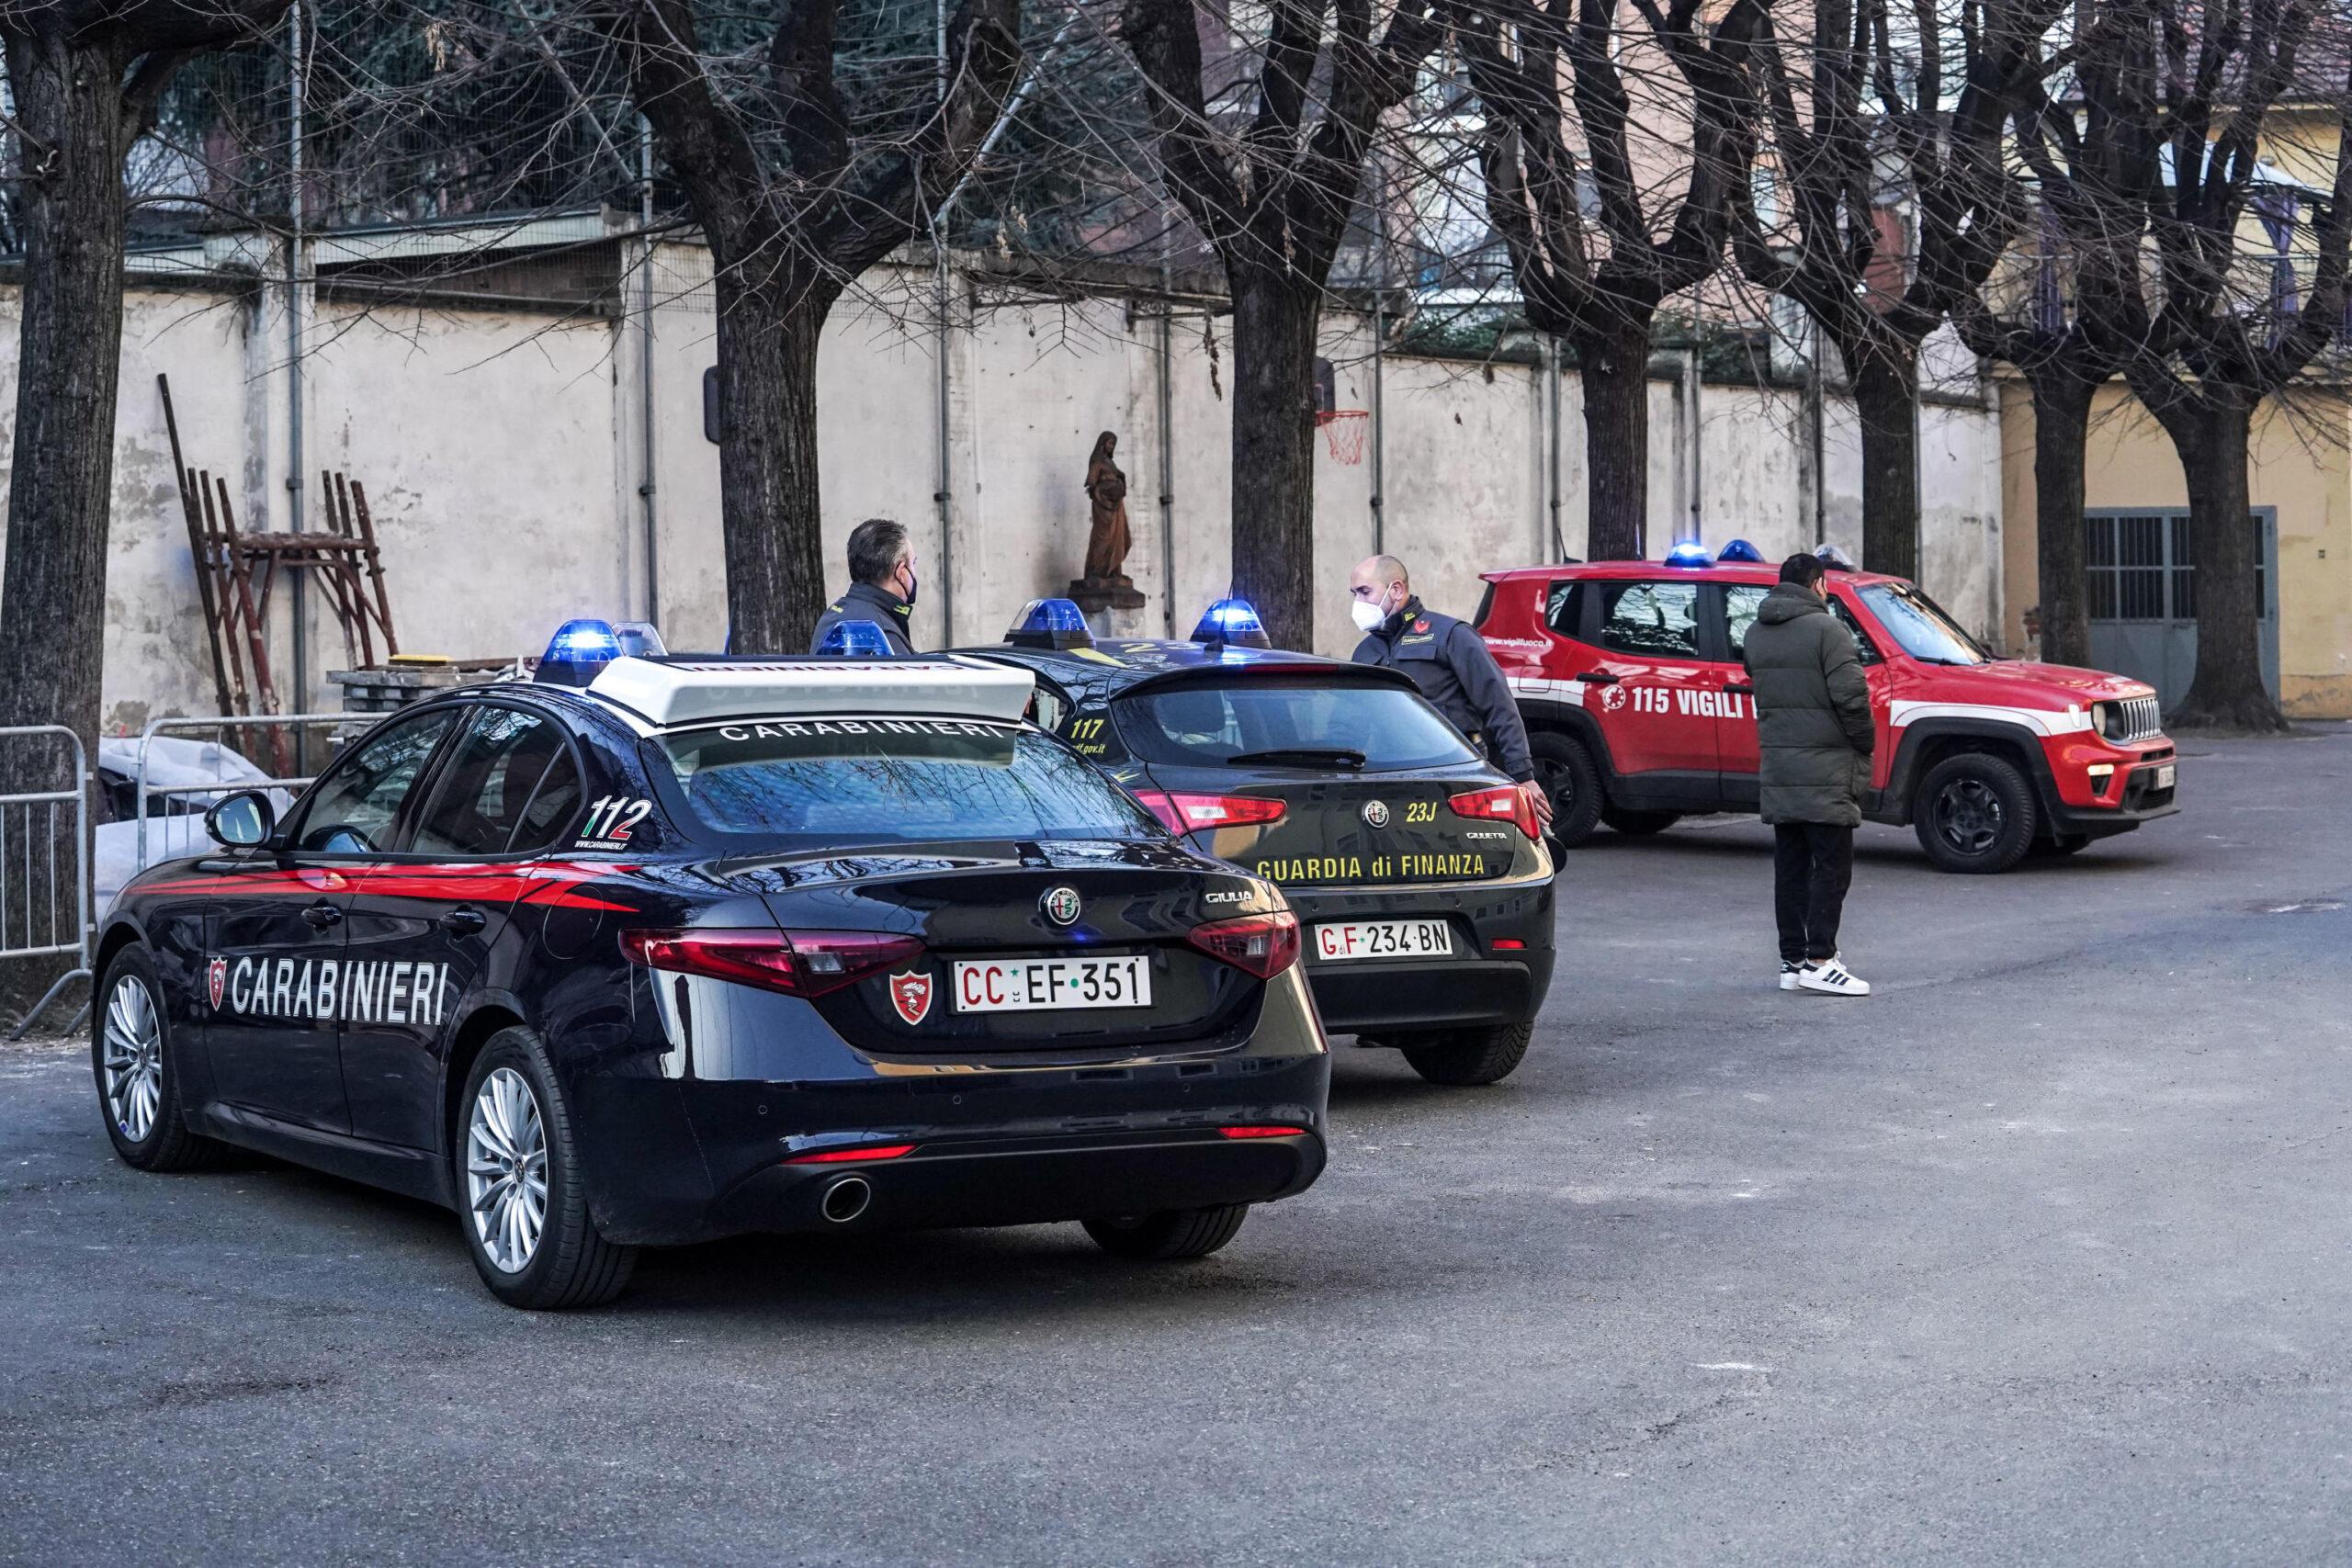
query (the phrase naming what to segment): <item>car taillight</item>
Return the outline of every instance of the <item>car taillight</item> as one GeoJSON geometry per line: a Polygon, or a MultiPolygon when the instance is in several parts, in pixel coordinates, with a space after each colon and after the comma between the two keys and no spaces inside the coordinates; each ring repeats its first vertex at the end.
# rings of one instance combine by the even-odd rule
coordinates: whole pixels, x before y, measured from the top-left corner
{"type": "Polygon", "coordinates": [[[1264,825],[1281,820],[1286,814],[1287,803],[1276,798],[1180,792],[1137,791],[1137,799],[1172,832],[1182,834],[1203,829],[1212,829],[1241,825],[1264,825]]]}
{"type": "Polygon", "coordinates": [[[883,967],[919,956],[924,950],[920,939],[890,933],[847,931],[793,931],[733,929],[680,931],[634,930],[621,932],[622,950],[631,961],[654,969],[720,978],[801,997],[817,997],[842,988],[883,967]]]}
{"type": "Polygon", "coordinates": [[[1228,1139],[1241,1140],[1305,1135],[1307,1129],[1291,1125],[1224,1125],[1216,1129],[1220,1135],[1228,1139]]]}
{"type": "Polygon", "coordinates": [[[1456,815],[1475,819],[1510,821],[1532,841],[1540,836],[1541,829],[1533,803],[1527,793],[1515,785],[1508,785],[1450,795],[1448,805],[1456,815]]]}
{"type": "Polygon", "coordinates": [[[1204,924],[1187,932],[1187,940],[1198,949],[1263,979],[1272,978],[1298,961],[1301,946],[1297,918],[1288,909],[1269,914],[1247,916],[1204,924]]]}

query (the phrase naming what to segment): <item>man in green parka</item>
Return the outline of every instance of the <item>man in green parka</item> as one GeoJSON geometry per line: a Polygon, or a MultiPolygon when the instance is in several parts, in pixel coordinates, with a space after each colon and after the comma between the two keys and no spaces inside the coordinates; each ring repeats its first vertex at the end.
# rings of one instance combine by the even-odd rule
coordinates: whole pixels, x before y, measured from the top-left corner
{"type": "Polygon", "coordinates": [[[1854,830],[1861,822],[1861,797],[1871,784],[1874,738],[1871,697],[1853,636],[1828,609],[1825,563],[1811,554],[1789,557],[1746,636],[1743,655],[1754,689],[1760,752],[1759,790],[1762,820],[1776,829],[1776,901],[1782,989],[1867,997],[1871,987],[1847,969],[1838,955],[1838,932],[1852,868],[1854,830]]]}

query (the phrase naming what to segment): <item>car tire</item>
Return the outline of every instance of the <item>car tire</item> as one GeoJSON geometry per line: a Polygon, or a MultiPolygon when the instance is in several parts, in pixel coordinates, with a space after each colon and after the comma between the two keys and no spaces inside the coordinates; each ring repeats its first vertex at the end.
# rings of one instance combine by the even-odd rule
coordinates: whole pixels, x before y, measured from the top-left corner
{"type": "Polygon", "coordinates": [[[1238,1234],[1249,1211],[1249,1204],[1229,1204],[1203,1208],[1159,1212],[1140,1215],[1095,1218],[1082,1221],[1084,1230],[1098,1246],[1115,1256],[1134,1260],[1166,1261],[1202,1258],[1221,1249],[1238,1234]]]}
{"type": "Polygon", "coordinates": [[[2007,759],[1985,753],[1961,753],[1936,763],[1920,782],[1914,810],[1915,832],[1925,852],[1940,869],[1958,874],[1988,874],[2005,872],[2015,866],[2033,845],[2039,825],[2039,809],[2033,788],[2022,772],[2007,759]]]}
{"type": "Polygon", "coordinates": [[[1630,810],[1609,807],[1602,809],[1600,818],[1604,824],[1619,834],[1635,837],[1652,836],[1668,829],[1679,820],[1682,814],[1679,812],[1630,810]]]}
{"type": "Polygon", "coordinates": [[[1602,818],[1605,801],[1600,771],[1588,747],[1577,737],[1555,732],[1535,732],[1529,737],[1531,753],[1538,780],[1553,805],[1553,818],[1547,833],[1555,850],[1572,849],[1589,839],[1602,818]]]}
{"type": "Polygon", "coordinates": [[[1515,1070],[1524,1057],[1532,1037],[1532,1021],[1509,1025],[1455,1030],[1423,1035],[1392,1037],[1415,1072],[1426,1081],[1451,1087],[1478,1087],[1498,1082],[1515,1070]]]}
{"type": "Polygon", "coordinates": [[[181,1060],[151,957],[142,945],[126,947],[109,964],[92,1010],[92,1067],[107,1134],[119,1158],[134,1168],[154,1174],[213,1168],[224,1163],[232,1152],[228,1145],[193,1132],[186,1124],[181,1060]]]}
{"type": "Polygon", "coordinates": [[[574,1126],[542,1041],[531,1030],[514,1026],[492,1036],[472,1064],[451,1130],[453,1184],[468,1248],[485,1283],[501,1301],[526,1311],[592,1307],[612,1301],[627,1286],[638,1248],[610,1244],[598,1233],[588,1208],[574,1126]],[[529,1176],[535,1166],[541,1178],[535,1196],[529,1176]]]}

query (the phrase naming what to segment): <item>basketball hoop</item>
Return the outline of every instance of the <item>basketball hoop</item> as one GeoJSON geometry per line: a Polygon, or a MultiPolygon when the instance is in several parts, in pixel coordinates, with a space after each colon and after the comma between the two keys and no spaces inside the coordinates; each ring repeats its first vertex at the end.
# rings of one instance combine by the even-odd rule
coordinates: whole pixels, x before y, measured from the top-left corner
{"type": "Polygon", "coordinates": [[[1335,460],[1347,466],[1359,466],[1363,460],[1370,430],[1370,412],[1366,410],[1333,410],[1317,412],[1316,423],[1324,433],[1329,456],[1335,460]]]}

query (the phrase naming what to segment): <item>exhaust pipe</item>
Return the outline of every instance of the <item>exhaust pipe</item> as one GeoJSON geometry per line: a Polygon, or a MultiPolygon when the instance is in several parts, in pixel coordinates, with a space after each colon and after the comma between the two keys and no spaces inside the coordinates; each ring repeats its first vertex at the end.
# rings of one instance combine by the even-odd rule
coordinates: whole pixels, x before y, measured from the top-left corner
{"type": "Polygon", "coordinates": [[[839,1179],[826,1189],[820,1199],[820,1208],[824,1220],[838,1224],[844,1224],[858,1219],[870,1204],[872,1194],[870,1184],[862,1177],[847,1176],[839,1179]]]}

